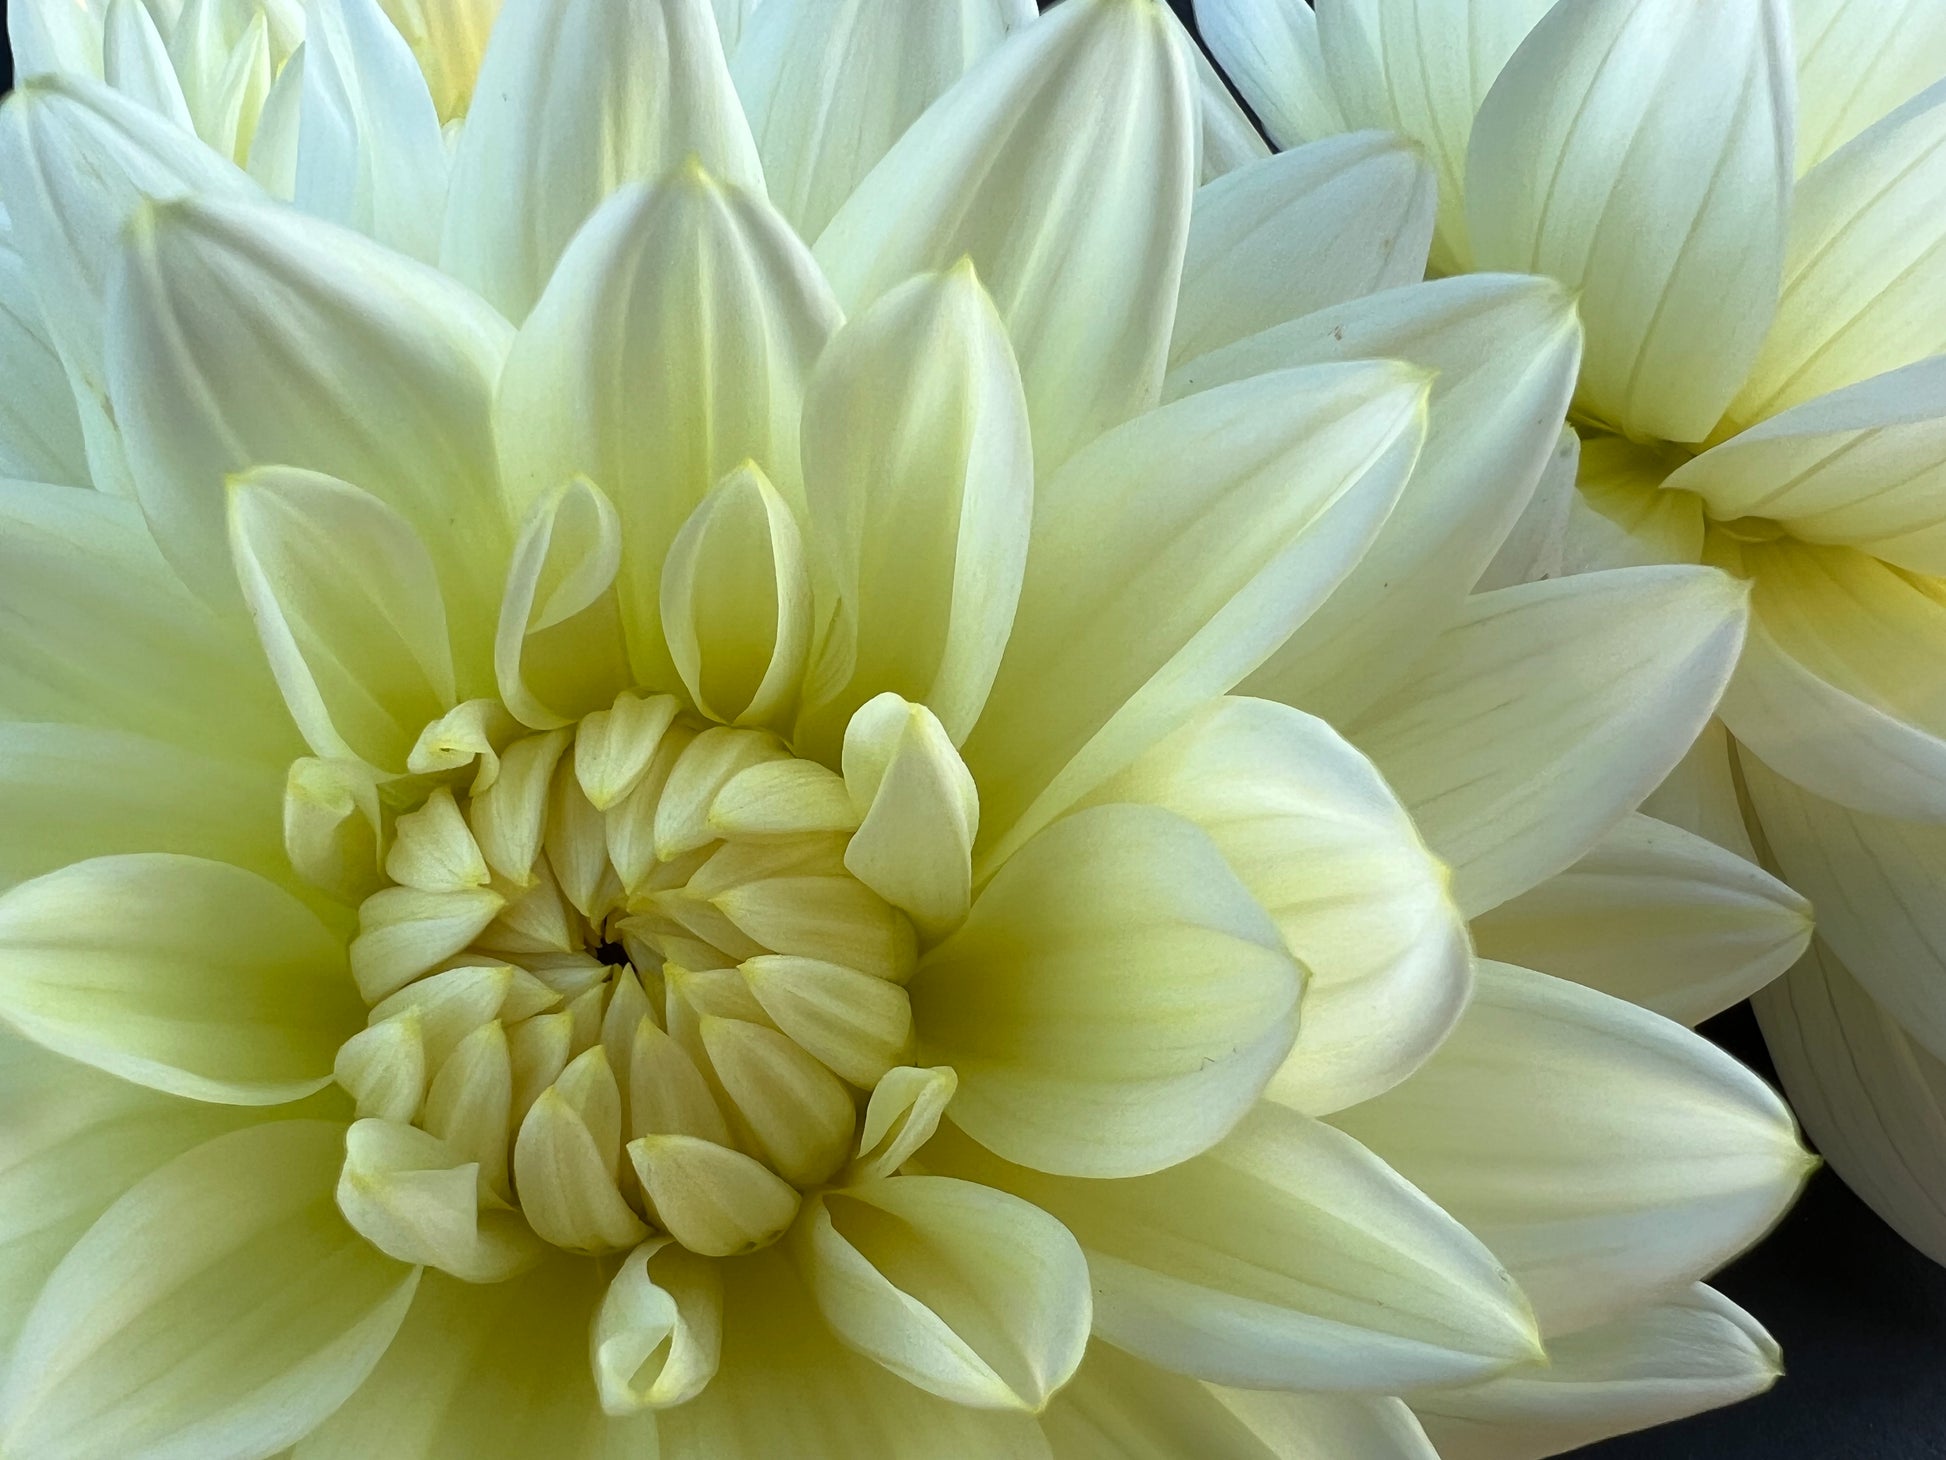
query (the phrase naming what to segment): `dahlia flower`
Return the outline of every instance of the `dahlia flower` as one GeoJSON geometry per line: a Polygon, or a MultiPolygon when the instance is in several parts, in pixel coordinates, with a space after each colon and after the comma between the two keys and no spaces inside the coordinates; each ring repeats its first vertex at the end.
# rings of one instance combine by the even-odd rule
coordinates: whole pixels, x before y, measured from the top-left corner
{"type": "Polygon", "coordinates": [[[1072,0],[1042,20],[1003,0],[769,0],[742,19],[702,0],[510,0],[500,18],[316,0],[278,70],[269,11],[48,3],[16,11],[25,84],[0,113],[7,483],[0,483],[0,1084],[0,1447],[12,1460],[541,1457],[1535,1455],[1747,1395],[1775,1377],[1775,1345],[1701,1279],[1775,1220],[1807,1170],[1788,1112],[1763,1083],[1675,1022],[1615,997],[1650,953],[1708,987],[1797,954],[1809,927],[1793,895],[1702,839],[1635,812],[1711,715],[1743,641],[1745,591],[1714,567],[1648,566],[1476,592],[1558,451],[1581,335],[1565,290],[1511,275],[1418,285],[1431,188],[1405,144],[1367,137],[1292,160],[1256,156],[1164,8],[1147,0],[1072,0]],[[218,128],[185,99],[235,30],[266,100],[218,128]]]}
{"type": "Polygon", "coordinates": [[[1443,273],[1511,267],[1549,273],[1577,289],[1588,340],[1574,416],[1581,435],[1580,487],[1537,508],[1535,570],[1653,561],[1715,562],[1753,584],[1751,637],[1720,718],[1667,796],[1667,813],[1777,867],[1819,910],[1821,937],[1802,962],[1756,1001],[1774,1058],[1814,1138],[1849,1182],[1911,1241],[1946,1262],[1946,700],[1946,355],[1946,8],[1846,0],[1582,0],[1421,4],[1320,0],[1316,14],[1293,0],[1199,0],[1199,14],[1220,59],[1282,143],[1381,125],[1416,137],[1442,183],[1433,265],[1443,273]]]}

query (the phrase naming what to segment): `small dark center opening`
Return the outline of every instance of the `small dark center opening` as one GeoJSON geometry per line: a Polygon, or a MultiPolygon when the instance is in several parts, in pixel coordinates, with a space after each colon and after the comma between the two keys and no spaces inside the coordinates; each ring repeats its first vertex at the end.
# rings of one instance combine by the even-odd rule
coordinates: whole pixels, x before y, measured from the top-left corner
{"type": "Polygon", "coordinates": [[[621,943],[614,941],[604,941],[594,949],[595,955],[602,964],[614,967],[629,966],[629,956],[621,943]]]}

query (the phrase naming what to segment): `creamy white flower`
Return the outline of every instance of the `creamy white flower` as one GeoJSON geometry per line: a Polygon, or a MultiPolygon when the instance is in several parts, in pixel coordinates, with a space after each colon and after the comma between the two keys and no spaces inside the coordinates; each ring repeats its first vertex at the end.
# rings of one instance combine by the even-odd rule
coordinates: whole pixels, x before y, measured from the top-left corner
{"type": "Polygon", "coordinates": [[[1431,1427],[1521,1405],[1580,1431],[1642,1424],[1767,1383],[1776,1355],[1753,1323],[1694,1285],[1774,1221],[1806,1169],[1788,1114],[1762,1084],[1674,1022],[1529,969],[1473,960],[1465,918],[1491,914],[1510,957],[1578,951],[1575,867],[1619,837],[1645,843],[1647,913],[1711,907],[1733,922],[1675,950],[1705,967],[1804,935],[1802,912],[1632,813],[1710,716],[1743,640],[1744,593],[1713,568],[1655,566],[1473,594],[1554,458],[1581,334],[1559,287],[1509,275],[1416,286],[1433,217],[1430,177],[1405,147],[1368,137],[1291,159],[1252,158],[1166,11],[1147,0],[1075,0],[1043,20],[1008,2],[509,0],[476,70],[366,4],[312,7],[284,201],[173,118],[45,49],[0,119],[10,360],[33,374],[0,444],[32,479],[0,484],[0,1015],[8,1023],[3,1210],[23,1214],[0,1260],[0,1448],[22,1460],[174,1454],[204,1457],[1081,1456],[1164,1450],[1427,1455],[1431,1427]],[[1708,1361],[1632,1390],[1574,1378],[1671,1332],[1708,1335],[1708,1361]],[[1535,1367],[1543,1333],[1569,1334],[1555,1386],[1535,1367]],[[422,144],[462,105],[449,165],[422,144]]]}

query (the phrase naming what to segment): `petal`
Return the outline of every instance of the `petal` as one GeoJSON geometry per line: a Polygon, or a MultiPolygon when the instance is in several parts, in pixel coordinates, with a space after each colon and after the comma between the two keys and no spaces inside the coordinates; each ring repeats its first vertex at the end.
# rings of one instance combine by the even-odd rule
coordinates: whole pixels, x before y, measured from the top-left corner
{"type": "Polygon", "coordinates": [[[1029,0],[958,0],[915,6],[900,0],[812,0],[757,8],[733,53],[731,69],[757,147],[771,200],[804,238],[815,238],[898,137],[960,76],[1036,13],[1029,0]]]}
{"type": "Polygon", "coordinates": [[[1509,965],[1481,963],[1475,999],[1455,1032],[1417,1075],[1375,1101],[1335,1115],[1334,1122],[1370,1146],[1494,1249],[1532,1300],[1545,1332],[1564,1332],[1602,1322],[1659,1296],[1677,1294],[1759,1238],[1788,1206],[1815,1162],[1798,1144],[1788,1109],[1758,1077],[1682,1026],[1603,994],[1509,965]]]}
{"type": "Polygon", "coordinates": [[[913,274],[946,269],[965,255],[974,261],[1013,337],[1032,418],[1036,460],[1044,476],[1092,437],[1154,405],[1162,377],[1195,180],[1195,98],[1190,69],[1163,8],[1108,0],[1079,0],[1028,27],[945,93],[879,162],[821,235],[816,251],[846,309],[854,314],[913,274]]]}
{"type": "Polygon", "coordinates": [[[1470,950],[1461,917],[1447,896],[1447,873],[1420,841],[1407,814],[1369,762],[1321,722],[1280,704],[1227,698],[1212,706],[1098,791],[1094,798],[1160,806],[1200,825],[1274,922],[1306,975],[1296,1045],[1273,1081],[1279,1100],[1318,1115],[1370,1098],[1404,1078],[1432,1052],[1459,1016],[1471,987],[1470,950]]]}
{"type": "Polygon", "coordinates": [[[362,1022],[339,942],[292,895],[242,869],[191,857],[153,853],[96,858],[23,883],[0,896],[0,1014],[39,1044],[140,1084],[201,1100],[251,1105],[280,1103],[307,1095],[329,1083],[336,1049],[362,1022]]]}
{"type": "Polygon", "coordinates": [[[1095,1293],[1095,1332],[1105,1341],[1174,1372],[1245,1387],[1378,1391],[1482,1377],[1541,1353],[1533,1318],[1513,1282],[1481,1242],[1357,1142],[1328,1126],[1266,1101],[1213,1149],[1168,1170],[1127,1181],[1077,1181],[1009,1167],[961,1137],[942,1137],[927,1153],[927,1163],[1016,1193],[1067,1225],[1087,1255],[1095,1293]]]}
{"type": "Polygon", "coordinates": [[[1673,562],[1702,562],[1707,524],[1701,499],[1686,492],[1662,490],[1670,464],[1659,452],[1617,436],[1591,435],[1583,440],[1574,499],[1570,505],[1563,552],[1562,571],[1572,573],[1673,562]]]}
{"type": "Polygon", "coordinates": [[[1817,796],[1779,776],[1747,752],[1738,758],[1749,800],[1770,857],[1817,910],[1819,934],[1861,986],[1920,1046],[1946,1059],[1946,1005],[1940,994],[1946,979],[1946,912],[1935,895],[1946,873],[1946,829],[1935,824],[1895,820],[1852,811],[1817,796]]]}
{"type": "Polygon", "coordinates": [[[1887,6],[1876,0],[1792,0],[1799,103],[1797,119],[1797,171],[1806,172],[1946,72],[1946,14],[1927,6],[1887,6]]]}
{"type": "Polygon", "coordinates": [[[723,1351],[717,1374],[696,1399],[658,1415],[664,1455],[789,1456],[797,1460],[936,1460],[1050,1460],[1038,1428],[1029,1416],[979,1410],[941,1400],[839,1344],[817,1310],[801,1276],[779,1249],[721,1265],[724,1279],[723,1351]]]}
{"type": "Polygon", "coordinates": [[[1332,597],[1251,681],[1252,691],[1296,703],[1338,724],[1405,679],[1418,655],[1453,617],[1527,504],[1554,450],[1581,354],[1572,297],[1548,280],[1473,275],[1404,288],[1334,306],[1176,368],[1167,392],[1180,396],[1277,368],[1358,359],[1399,358],[1434,374],[1428,408],[1426,444],[1396,508],[1365,555],[1332,597]]]}
{"type": "Polygon", "coordinates": [[[336,478],[292,468],[267,467],[230,479],[229,536],[239,582],[293,719],[317,755],[363,761],[377,768],[401,773],[421,730],[459,702],[446,614],[433,561],[409,522],[380,500],[336,478]]]}
{"type": "Polygon", "coordinates": [[[1562,575],[1569,571],[1568,533],[1579,495],[1576,488],[1581,452],[1581,440],[1571,426],[1563,426],[1555,452],[1544,469],[1530,501],[1474,587],[1476,593],[1562,575]]]}
{"type": "Polygon", "coordinates": [[[831,581],[838,617],[826,634],[810,689],[809,731],[830,740],[859,705],[888,690],[929,706],[957,743],[965,739],[985,702],[1011,629],[1029,548],[1034,488],[1026,402],[1005,329],[969,265],[924,277],[897,287],[844,327],[820,359],[805,398],[803,452],[811,540],[831,581]]]}
{"type": "Polygon", "coordinates": [[[1205,185],[1249,163],[1260,161],[1270,155],[1270,147],[1251,118],[1234,96],[1203,50],[1186,30],[1178,30],[1177,39],[1188,55],[1194,70],[1199,112],[1199,162],[1196,176],[1205,185]]]}
{"type": "Polygon", "coordinates": [[[87,76],[100,76],[105,7],[98,3],[74,3],[70,0],[19,0],[8,8],[7,29],[14,67],[21,79],[31,79],[53,71],[75,72],[87,76]]]}
{"type": "Polygon", "coordinates": [[[58,1460],[114,1454],[193,1454],[215,1460],[242,1460],[271,1453],[298,1439],[352,1394],[376,1365],[406,1316],[419,1274],[377,1253],[344,1222],[331,1203],[332,1180],[342,1151],[343,1126],[320,1121],[277,1121],[240,1130],[199,1146],[137,1183],[92,1227],[54,1273],[24,1328],[0,1396],[0,1430],[10,1448],[58,1460]]]}
{"type": "Polygon", "coordinates": [[[1281,323],[1339,303],[1415,282],[1423,276],[1436,199],[1434,176],[1416,150],[1399,138],[1379,132],[1325,139],[1245,166],[1197,191],[1169,360],[1174,366],[1281,323]]]}
{"type": "MultiPolygon", "coordinates": [[[[1199,1382],[1148,1363],[1103,1342],[1095,1342],[1073,1381],[1056,1396],[1040,1422],[1056,1460],[1172,1460],[1191,1454],[1202,1460],[1281,1460],[1276,1451],[1258,1439],[1199,1382]]],[[[1344,1460],[1380,1460],[1376,1457],[1347,1456],[1344,1460]]]]}
{"type": "Polygon", "coordinates": [[[720,1356],[722,1315],[721,1277],[716,1265],[664,1239],[652,1239],[632,1252],[610,1283],[595,1321],[592,1342],[595,1370],[605,1412],[618,1417],[680,1404],[696,1396],[713,1375],[720,1356]]]}
{"type": "MultiPolygon", "coordinates": [[[[8,381],[8,389],[0,398],[0,477],[82,486],[92,485],[73,392],[42,315],[32,276],[20,254],[11,225],[0,211],[0,377],[8,381]]],[[[125,0],[139,9],[139,0],[125,0]]]]}
{"type": "Polygon", "coordinates": [[[1074,1372],[1087,1345],[1091,1307],[1088,1267],[1074,1239],[1057,1220],[1017,1196],[943,1176],[902,1176],[855,1185],[816,1197],[793,1235],[794,1249],[818,1307],[840,1341],[929,1393],[976,1408],[1038,1412],[1074,1372]]]}
{"type": "Polygon", "coordinates": [[[1578,398],[1584,410],[1632,433],[1690,442],[1707,435],[1755,360],[1774,306],[1791,203],[1793,94],[1787,14],[1781,0],[1744,0],[1700,7],[1685,0],[1588,0],[1552,9],[1516,51],[1480,107],[1466,161],[1468,223],[1476,266],[1546,273],[1576,289],[1589,343],[1578,398]]]}
{"type": "Polygon", "coordinates": [[[1886,817],[1946,820],[1946,699],[1942,699],[1942,652],[1946,652],[1946,600],[1937,581],[1899,571],[1854,550],[1793,542],[1739,543],[1714,534],[1711,547],[1725,563],[1753,580],[1749,642],[1720,710],[1733,735],[1777,772],[1812,791],[1863,811],[1886,817]]]}
{"type": "Polygon", "coordinates": [[[924,957],[910,985],[921,1064],[951,1064],[960,1077],[950,1119],[1010,1161],[1082,1176],[1126,1175],[1160,1169],[1208,1147],[1243,1116],[1291,1044],[1298,975],[1268,917],[1233,875],[1208,837],[1182,818],[1152,807],[1105,806],[1074,813],[1034,838],[988,883],[961,929],[924,957]]]}
{"type": "Polygon", "coordinates": [[[1237,87],[1274,142],[1287,148],[1348,130],[1327,75],[1315,17],[1309,5],[1282,0],[1195,0],[1194,11],[1203,38],[1224,74],[1237,87]]]}
{"type": "Polygon", "coordinates": [[[746,461],[755,462],[788,503],[799,503],[798,428],[807,376],[839,317],[816,266],[782,220],[760,198],[714,181],[693,166],[652,186],[628,186],[609,199],[577,237],[515,343],[500,389],[496,427],[510,493],[523,504],[583,474],[612,500],[622,520],[623,568],[618,589],[638,684],[670,690],[680,683],[663,641],[658,605],[664,561],[677,533],[711,488],[746,461]]]}
{"type": "Polygon", "coordinates": [[[757,1249],[784,1233],[799,1209],[799,1193],[754,1158],[716,1141],[683,1134],[651,1134],[633,1140],[627,1149],[649,1207],[659,1224],[690,1250],[706,1257],[731,1257],[757,1249]]]}
{"type": "Polygon", "coordinates": [[[450,280],[355,234],[283,209],[199,200],[150,208],[131,232],[110,289],[110,393],[128,446],[139,498],[165,555],[189,583],[214,602],[233,602],[236,592],[225,528],[224,478],[254,465],[275,463],[326,472],[375,495],[411,523],[438,563],[449,609],[459,622],[492,623],[511,534],[492,456],[488,410],[509,335],[505,323],[450,280]]]}
{"type": "Polygon", "coordinates": [[[509,0],[494,26],[454,162],[440,263],[512,319],[520,321],[538,300],[567,244],[606,196],[626,181],[659,177],[691,159],[726,181],[761,193],[762,170],[731,81],[708,0],[509,0]]]}
{"type": "Polygon", "coordinates": [[[471,1282],[498,1283],[540,1263],[550,1252],[519,1214],[502,1209],[481,1210],[479,1166],[427,1130],[379,1119],[362,1119],[346,1133],[347,1152],[336,1190],[337,1207],[364,1239],[389,1256],[408,1264],[434,1266],[471,1282]]]}
{"type": "Polygon", "coordinates": [[[186,131],[195,130],[183,91],[155,17],[143,0],[108,0],[102,41],[102,76],[111,88],[137,100],[186,131]]]}
{"type": "Polygon", "coordinates": [[[1230,1411],[1246,1422],[1253,1432],[1278,1448],[1281,1457],[1290,1446],[1301,1460],[1307,1447],[1323,1445],[1322,1454],[1347,1460],[1438,1460],[1421,1426],[1404,1403],[1393,1397],[1335,1393],[1313,1394],[1268,1390],[1249,1390],[1210,1386],[1210,1392],[1230,1411]]]}
{"type": "Polygon", "coordinates": [[[159,554],[133,505],[101,493],[34,484],[0,482],[0,600],[7,608],[0,630],[0,714],[11,720],[76,722],[137,732],[178,745],[263,764],[282,765],[298,746],[274,686],[243,624],[223,621],[186,592],[159,554]]]}
{"type": "Polygon", "coordinates": [[[1753,863],[1694,834],[1637,814],[1622,821],[1570,868],[1473,920],[1472,932],[1481,956],[1574,980],[1692,1026],[1737,1003],[1787,970],[1805,950],[1811,935],[1811,904],[1753,863]]]}
{"type": "Polygon", "coordinates": [[[1350,736],[1374,760],[1408,807],[1431,848],[1454,867],[1454,897],[1469,914],[1482,912],[1538,884],[1575,861],[1671,770],[1706,723],[1736,663],[1746,619],[1745,593],[1735,581],[1713,570],[1676,565],[1585,574],[1476,596],[1423,662],[1412,683],[1363,715],[1350,736]]]}
{"type": "Polygon", "coordinates": [[[1547,1367],[1517,1371],[1473,1386],[1414,1394],[1410,1401],[1445,1460],[1539,1460],[1614,1436],[1689,1417],[1764,1393],[1783,1374],[1779,1348],[1754,1318],[1708,1287],[1699,1284],[1674,1299],[1629,1313],[1608,1323],[1549,1341],[1547,1367]]]}
{"type": "Polygon", "coordinates": [[[437,261],[449,163],[433,101],[414,55],[377,0],[312,0],[308,10],[296,170],[296,205],[305,211],[359,230],[389,247],[426,262],[437,261]]]}
{"type": "Polygon", "coordinates": [[[1822,940],[1815,940],[1809,953],[1790,974],[1756,995],[1752,1002],[1780,1077],[1813,1142],[1847,1184],[1891,1226],[1935,1262],[1946,1261],[1946,1065],[1925,1051],[1866,993],[1822,940]]]}
{"type": "Polygon", "coordinates": [[[981,790],[986,866],[1264,661],[1345,576],[1396,501],[1421,440],[1426,384],[1402,364],[1365,363],[1268,374],[1189,397],[1110,432],[1071,461],[1037,495],[1034,539],[1015,627],[982,719],[963,748],[981,790]]]}
{"type": "Polygon", "coordinates": [[[875,698],[852,717],[844,741],[845,784],[863,817],[845,849],[845,867],[864,884],[909,915],[922,936],[940,937],[964,920],[972,894],[971,854],[979,823],[978,791],[944,728],[929,711],[888,694],[875,698]]]}
{"type": "Polygon", "coordinates": [[[1946,349],[1940,311],[1946,299],[1946,89],[1942,84],[1921,94],[1809,173],[1797,186],[1782,287],[1774,323],[1730,412],[1728,425],[1743,425],[1946,349]]]}

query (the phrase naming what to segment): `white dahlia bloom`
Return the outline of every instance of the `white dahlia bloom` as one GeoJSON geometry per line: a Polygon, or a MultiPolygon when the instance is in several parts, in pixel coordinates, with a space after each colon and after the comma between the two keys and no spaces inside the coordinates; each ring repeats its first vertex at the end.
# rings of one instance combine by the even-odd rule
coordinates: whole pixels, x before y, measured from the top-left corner
{"type": "Polygon", "coordinates": [[[0,490],[0,1347],[0,1449],[12,1460],[566,1460],[741,1457],[1532,1456],[1751,1394],[1776,1376],[1775,1346],[1700,1280],[1774,1221],[1807,1169],[1787,1111],[1762,1083],[1677,1023],[1603,992],[1678,966],[1704,998],[1803,946],[1803,905],[1711,843],[1635,812],[1711,715],[1743,641],[1744,590],[1712,567],[1648,566],[1474,593],[1557,454],[1581,336],[1563,289],[1510,275],[1420,285],[1428,179],[1404,144],[1367,138],[1300,161],[1252,159],[1165,10],[1147,0],[1074,0],[1043,20],[1000,0],[766,0],[731,33],[704,0],[509,0],[477,69],[361,0],[317,0],[271,91],[302,65],[285,203],[160,97],[198,45],[157,11],[145,93],[95,52],[143,17],[47,1],[23,8],[30,78],[0,113],[0,359],[7,383],[0,490]]]}
{"type": "Polygon", "coordinates": [[[1715,562],[1753,583],[1751,639],[1721,715],[1667,800],[1687,802],[1690,824],[1747,853],[1755,847],[1817,906],[1822,936],[1800,964],[1756,1001],[1775,1060],[1813,1136],[1854,1188],[1914,1243],[1946,1262],[1946,697],[1946,266],[1946,7],[1850,0],[1319,1],[1316,14],[1294,0],[1199,0],[1199,14],[1219,55],[1277,137],[1288,144],[1368,126],[1396,127],[1419,140],[1443,184],[1433,264],[1443,272],[1512,267],[1550,273],[1577,289],[1588,341],[1574,417],[1582,435],[1579,493],[1551,498],[1533,527],[1556,571],[1647,561],[1715,562]]]}

